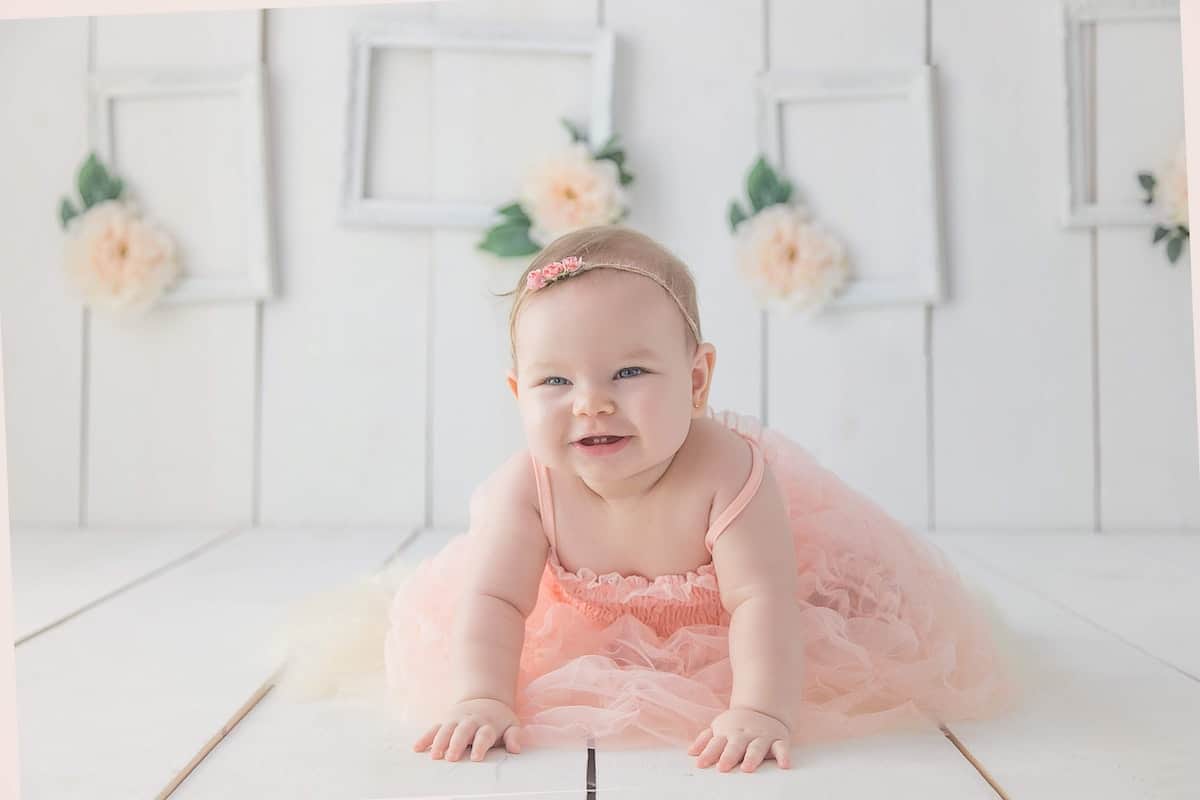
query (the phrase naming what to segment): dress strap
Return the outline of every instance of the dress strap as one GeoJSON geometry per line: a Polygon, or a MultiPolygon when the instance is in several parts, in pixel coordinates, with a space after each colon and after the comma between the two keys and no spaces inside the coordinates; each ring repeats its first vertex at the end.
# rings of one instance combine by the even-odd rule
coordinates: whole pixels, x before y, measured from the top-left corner
{"type": "Polygon", "coordinates": [[[549,540],[550,548],[556,548],[556,530],[554,518],[553,501],[547,468],[539,464],[530,452],[537,487],[539,510],[545,532],[549,540]]]}
{"type": "Polygon", "coordinates": [[[764,470],[764,461],[760,447],[752,438],[744,437],[751,449],[752,457],[752,464],[749,476],[740,492],[710,527],[705,537],[705,546],[711,554],[716,540],[754,497],[761,483],[764,470]]]}

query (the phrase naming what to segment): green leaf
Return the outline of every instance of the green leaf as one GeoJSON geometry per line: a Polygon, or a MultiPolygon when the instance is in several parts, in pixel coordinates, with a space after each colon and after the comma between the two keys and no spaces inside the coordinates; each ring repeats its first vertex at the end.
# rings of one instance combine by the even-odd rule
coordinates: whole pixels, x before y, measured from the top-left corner
{"type": "Polygon", "coordinates": [[[1184,225],[1180,225],[1176,227],[1180,235],[1186,238],[1190,238],[1190,232],[1188,227],[1184,225]]]}
{"type": "Polygon", "coordinates": [[[1142,172],[1137,175],[1139,182],[1143,189],[1152,192],[1156,185],[1156,179],[1152,173],[1146,172],[1142,172]]]}
{"type": "Polygon", "coordinates": [[[1155,227],[1153,240],[1151,244],[1155,244],[1170,234],[1170,229],[1160,225],[1155,227]]]}
{"type": "Polygon", "coordinates": [[[79,171],[77,178],[77,187],[85,210],[100,202],[109,199],[108,192],[112,179],[103,165],[94,153],[90,153],[79,171]]]}
{"type": "Polygon", "coordinates": [[[532,223],[524,210],[519,203],[515,202],[497,209],[497,213],[501,214],[507,221],[523,223],[527,226],[532,223]]]}
{"type": "Polygon", "coordinates": [[[792,190],[790,183],[781,179],[761,155],[755,163],[747,178],[747,191],[754,214],[773,204],[786,202],[790,199],[792,190]]]}
{"type": "Polygon", "coordinates": [[[630,184],[634,181],[634,175],[626,171],[622,168],[620,168],[619,179],[621,185],[626,186],[630,184]]]}
{"type": "Polygon", "coordinates": [[[1184,241],[1183,236],[1175,236],[1168,241],[1167,250],[1168,258],[1173,265],[1181,254],[1184,241]]]}
{"type": "Polygon", "coordinates": [[[793,188],[790,182],[785,179],[779,182],[778,187],[776,203],[786,203],[790,201],[793,192],[793,188]]]}
{"type": "Polygon", "coordinates": [[[749,217],[740,205],[738,201],[735,200],[730,203],[728,214],[728,218],[731,231],[736,232],[737,227],[749,217]]]}
{"type": "Polygon", "coordinates": [[[59,211],[59,215],[62,227],[66,228],[70,220],[79,215],[78,211],[73,205],[70,200],[64,197],[60,204],[59,211]]]}
{"type": "Polygon", "coordinates": [[[123,181],[120,179],[112,179],[107,186],[106,199],[118,199],[123,191],[124,185],[123,181]]]}
{"type": "Polygon", "coordinates": [[[490,252],[502,257],[510,257],[528,255],[538,252],[540,248],[529,236],[530,225],[514,221],[506,221],[488,229],[483,240],[478,245],[478,249],[490,252]]]}
{"type": "Polygon", "coordinates": [[[586,142],[587,136],[585,132],[571,121],[565,118],[564,117],[561,121],[564,126],[567,130],[571,137],[573,142],[586,142]]]}
{"type": "Polygon", "coordinates": [[[619,136],[615,133],[610,136],[594,155],[596,159],[616,157],[618,153],[623,160],[622,146],[619,143],[619,136]]]}

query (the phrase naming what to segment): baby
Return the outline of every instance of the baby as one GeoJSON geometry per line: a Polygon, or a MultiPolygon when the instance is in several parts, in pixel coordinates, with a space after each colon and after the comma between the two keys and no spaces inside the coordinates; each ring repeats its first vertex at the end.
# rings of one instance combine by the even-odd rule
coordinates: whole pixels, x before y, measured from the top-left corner
{"type": "Polygon", "coordinates": [[[420,689],[436,720],[413,745],[436,758],[481,760],[493,745],[518,753],[525,740],[550,743],[585,737],[593,743],[688,743],[698,766],[755,771],[768,757],[788,769],[792,743],[979,714],[1000,695],[989,640],[948,566],[906,530],[814,462],[798,445],[742,416],[708,411],[716,348],[701,337],[695,287],[687,266],[653,240],[627,228],[604,225],[561,236],[534,258],[515,289],[510,321],[512,364],[507,383],[518,405],[528,447],[509,458],[476,489],[470,501],[470,530],[425,564],[395,598],[386,652],[391,683],[420,689]]]}

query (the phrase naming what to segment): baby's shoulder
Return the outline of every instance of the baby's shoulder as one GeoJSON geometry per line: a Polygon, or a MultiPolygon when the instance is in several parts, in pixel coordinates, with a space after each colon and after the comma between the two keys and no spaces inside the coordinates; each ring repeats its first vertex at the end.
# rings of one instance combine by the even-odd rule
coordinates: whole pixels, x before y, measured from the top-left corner
{"type": "Polygon", "coordinates": [[[750,447],[745,438],[720,422],[707,418],[694,419],[688,438],[687,457],[687,467],[693,478],[702,482],[712,496],[711,517],[715,518],[741,491],[750,473],[752,465],[752,455],[750,447]]]}
{"type": "Polygon", "coordinates": [[[518,514],[537,513],[539,508],[536,480],[529,450],[522,448],[515,452],[493,470],[473,491],[470,500],[472,514],[486,510],[494,511],[502,507],[518,514]]]}

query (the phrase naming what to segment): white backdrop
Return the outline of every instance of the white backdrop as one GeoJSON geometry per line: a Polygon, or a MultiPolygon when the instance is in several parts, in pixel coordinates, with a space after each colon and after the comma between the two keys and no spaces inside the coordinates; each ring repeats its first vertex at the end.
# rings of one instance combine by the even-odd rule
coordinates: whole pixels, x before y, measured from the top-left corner
{"type": "MultiPolygon", "coordinates": [[[[1141,227],[1064,228],[1066,125],[1059,4],[1042,0],[894,0],[690,2],[683,0],[492,0],[405,7],[369,7],[0,22],[0,220],[0,314],[4,327],[12,514],[17,525],[282,524],[463,524],[470,489],[522,439],[505,383],[505,305],[488,291],[508,289],[522,268],[476,252],[477,229],[351,229],[337,223],[352,28],[365,22],[412,21],[600,25],[617,33],[614,117],[634,173],[632,224],[675,248],[698,274],[704,333],[719,348],[713,406],[760,414],[900,519],[918,527],[1144,529],[1200,526],[1187,255],[1172,269],[1141,227]],[[268,69],[268,161],[279,294],[273,299],[164,308],[129,330],[81,309],[64,291],[56,209],[88,147],[86,80],[90,71],[119,67],[206,67],[261,62],[268,69]],[[760,312],[735,272],[724,212],[761,145],[752,85],[763,69],[905,68],[928,63],[937,66],[939,180],[949,296],[944,305],[837,312],[811,322],[760,312]]],[[[537,156],[565,141],[556,119],[588,108],[585,68],[559,57],[513,61],[483,54],[393,55],[378,62],[367,172],[372,193],[460,198],[515,191],[522,172],[537,156]]],[[[1139,198],[1135,173],[1159,166],[1183,135],[1177,22],[1100,27],[1095,41],[1095,177],[1100,200],[1139,198]]],[[[195,174],[226,118],[179,109],[177,119],[117,118],[118,169],[195,249],[221,254],[241,235],[236,172],[195,174]]],[[[789,166],[814,156],[857,177],[865,135],[814,144],[784,122],[789,166]]],[[[857,178],[865,210],[896,189],[880,174],[881,187],[857,178]]],[[[791,167],[789,176],[820,211],[822,192],[791,167]]]]}

